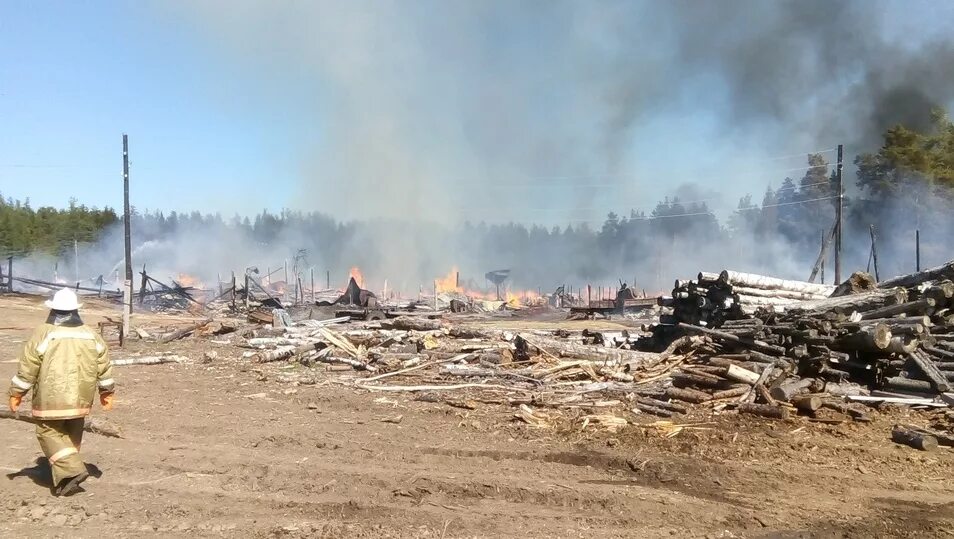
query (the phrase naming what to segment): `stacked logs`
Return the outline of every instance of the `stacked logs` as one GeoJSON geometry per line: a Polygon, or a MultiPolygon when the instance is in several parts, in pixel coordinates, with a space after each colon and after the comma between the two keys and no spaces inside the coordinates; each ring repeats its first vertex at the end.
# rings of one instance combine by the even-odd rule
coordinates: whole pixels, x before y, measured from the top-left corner
{"type": "Polygon", "coordinates": [[[954,389],[954,284],[950,280],[922,281],[908,278],[904,287],[880,288],[853,295],[801,302],[782,313],[760,311],[752,318],[723,320],[718,329],[679,321],[676,326],[686,334],[708,337],[696,349],[702,363],[675,377],[669,398],[699,402],[730,397],[737,391],[745,404],[761,404],[768,408],[745,408],[752,413],[782,418],[794,409],[812,411],[821,406],[832,406],[822,395],[842,396],[876,390],[882,396],[904,397],[909,396],[929,397],[954,389]],[[744,381],[728,373],[729,367],[745,369],[758,379],[744,381]],[[706,396],[685,391],[706,392],[706,396]]]}
{"type": "Polygon", "coordinates": [[[725,270],[718,274],[701,272],[695,280],[677,280],[671,296],[658,298],[659,305],[673,308],[672,315],[661,315],[660,324],[669,326],[685,323],[708,327],[719,327],[729,320],[743,319],[754,314],[760,307],[780,311],[806,301],[826,299],[835,287],[805,282],[788,280],[753,274],[725,270]]]}

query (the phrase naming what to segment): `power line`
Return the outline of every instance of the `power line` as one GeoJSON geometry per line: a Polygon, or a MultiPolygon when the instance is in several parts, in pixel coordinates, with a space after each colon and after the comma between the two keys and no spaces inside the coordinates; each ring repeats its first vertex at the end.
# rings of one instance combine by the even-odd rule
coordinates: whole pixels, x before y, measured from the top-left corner
{"type": "MultiPolygon", "coordinates": [[[[563,188],[584,188],[619,187],[625,184],[619,182],[609,183],[549,183],[543,181],[525,183],[497,182],[476,183],[464,187],[471,190],[477,190],[496,187],[519,188],[544,188],[548,189],[563,188]]],[[[709,181],[732,180],[742,177],[755,177],[770,174],[806,170],[818,168],[828,168],[830,164],[810,165],[796,167],[769,169],[755,171],[744,173],[737,173],[730,176],[693,176],[675,180],[683,182],[704,180],[709,181]]],[[[639,177],[632,175],[590,175],[592,176],[560,177],[529,177],[533,179],[542,179],[593,180],[612,178],[617,178],[621,180],[639,180],[639,177]]]]}
{"type": "MultiPolygon", "coordinates": [[[[584,211],[598,211],[604,209],[603,207],[573,208],[550,208],[520,208],[521,211],[534,212],[561,212],[584,211]]],[[[706,198],[691,200],[680,200],[676,198],[672,200],[666,200],[671,204],[675,204],[686,205],[721,200],[726,197],[720,196],[715,196],[706,198]]],[[[775,193],[809,187],[824,185],[830,185],[831,181],[825,181],[806,184],[797,185],[787,188],[780,187],[779,189],[773,191],[775,193]]],[[[460,209],[464,211],[481,212],[493,211],[500,208],[486,207],[475,207],[464,206],[460,209]]],[[[774,207],[774,205],[768,205],[767,207],[774,207]]]]}
{"type": "MultiPolygon", "coordinates": [[[[710,215],[715,215],[710,211],[706,212],[699,212],[653,216],[639,216],[623,217],[619,220],[636,221],[650,221],[658,219],[710,215]]],[[[812,199],[759,206],[754,206],[751,208],[741,208],[734,211],[748,211],[761,210],[767,208],[780,207],[835,199],[839,197],[835,196],[823,197],[812,199]]],[[[589,220],[570,220],[569,223],[596,223],[605,222],[606,219],[595,220],[591,219],[589,220]]]]}

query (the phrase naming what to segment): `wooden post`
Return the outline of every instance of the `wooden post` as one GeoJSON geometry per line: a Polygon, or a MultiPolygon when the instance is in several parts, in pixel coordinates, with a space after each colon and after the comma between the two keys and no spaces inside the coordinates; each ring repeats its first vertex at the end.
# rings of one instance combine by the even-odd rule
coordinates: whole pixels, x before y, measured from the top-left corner
{"type": "Polygon", "coordinates": [[[875,280],[876,282],[880,281],[879,271],[878,266],[878,260],[876,246],[876,241],[875,228],[873,224],[870,224],[869,228],[871,241],[871,257],[873,261],[875,280]]]}
{"type": "Polygon", "coordinates": [[[139,298],[139,303],[143,304],[146,293],[147,283],[147,277],[146,270],[144,264],[141,274],[141,282],[139,298]]]}
{"type": "Polygon", "coordinates": [[[921,271],[920,256],[920,239],[919,228],[916,231],[916,271],[919,272],[921,271]]]}
{"type": "Polygon", "coordinates": [[[437,288],[437,282],[436,279],[433,283],[434,289],[434,310],[438,309],[437,288]]]}
{"type": "Polygon", "coordinates": [[[314,268],[311,268],[310,272],[311,290],[311,301],[312,303],[316,303],[315,298],[315,287],[314,268]]]}
{"type": "Polygon", "coordinates": [[[285,285],[283,291],[283,302],[287,303],[288,299],[288,294],[291,284],[289,281],[288,276],[287,259],[283,261],[284,277],[285,285]]]}
{"type": "Polygon", "coordinates": [[[843,225],[843,205],[844,193],[842,177],[843,165],[843,145],[839,144],[837,148],[837,155],[836,176],[838,193],[837,198],[836,216],[837,228],[835,255],[835,279],[834,284],[838,285],[841,284],[841,259],[842,247],[843,225]]]}
{"type": "Polygon", "coordinates": [[[592,288],[590,284],[588,284],[587,287],[587,306],[590,307],[591,305],[591,298],[592,288]]]}
{"type": "Polygon", "coordinates": [[[326,270],[326,289],[331,289],[330,282],[330,270],[326,270]]]}
{"type": "MultiPolygon", "coordinates": [[[[126,314],[132,314],[132,235],[130,222],[131,217],[129,209],[129,140],[125,133],[123,133],[123,234],[125,237],[126,271],[126,280],[122,282],[126,289],[122,293],[129,296],[129,301],[125,302],[126,314]]],[[[129,330],[128,317],[124,317],[123,332],[124,337],[129,335],[129,330]]]]}
{"type": "Polygon", "coordinates": [[[459,279],[460,273],[458,272],[460,271],[456,272],[455,285],[455,289],[459,289],[460,288],[459,279]]]}
{"type": "MultiPolygon", "coordinates": [[[[820,263],[820,280],[821,284],[825,284],[825,260],[823,256],[820,263]]],[[[826,231],[822,230],[821,235],[821,252],[824,252],[825,248],[825,232],[826,231]]]]}
{"type": "Polygon", "coordinates": [[[123,302],[124,306],[122,316],[121,344],[125,341],[129,334],[130,330],[130,318],[132,306],[132,281],[128,279],[124,281],[123,294],[123,302]]]}
{"type": "Polygon", "coordinates": [[[231,304],[233,311],[236,306],[236,278],[233,270],[231,273],[231,304]]]}
{"type": "Polygon", "coordinates": [[[248,269],[246,269],[244,282],[245,298],[245,308],[248,309],[250,301],[250,295],[249,280],[248,269]]]}
{"type": "Polygon", "coordinates": [[[220,273],[217,273],[217,278],[218,292],[219,296],[223,295],[224,291],[222,286],[221,275],[220,273]]]}

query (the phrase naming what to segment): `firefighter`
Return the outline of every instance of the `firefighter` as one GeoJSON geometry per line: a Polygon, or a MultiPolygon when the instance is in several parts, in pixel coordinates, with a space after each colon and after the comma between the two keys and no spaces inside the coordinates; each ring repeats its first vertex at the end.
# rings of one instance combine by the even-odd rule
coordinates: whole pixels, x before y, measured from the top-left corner
{"type": "Polygon", "coordinates": [[[81,307],[74,292],[65,288],[55,293],[52,300],[44,303],[50,310],[46,323],[36,329],[24,348],[17,373],[12,379],[9,394],[10,411],[17,411],[25,394],[33,389],[32,414],[36,424],[36,435],[42,450],[49,461],[52,473],[52,493],[57,496],[65,496],[78,492],[82,482],[88,478],[86,466],[79,454],[85,419],[89,413],[97,391],[104,410],[112,410],[114,383],[106,342],[82,322],[78,312],[81,307]]]}

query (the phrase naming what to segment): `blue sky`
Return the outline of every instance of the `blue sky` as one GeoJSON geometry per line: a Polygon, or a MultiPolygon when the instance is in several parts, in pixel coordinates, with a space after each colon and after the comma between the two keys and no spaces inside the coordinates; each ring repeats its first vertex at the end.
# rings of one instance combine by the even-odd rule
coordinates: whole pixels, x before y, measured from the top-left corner
{"type": "Polygon", "coordinates": [[[6,196],[31,200],[34,205],[64,206],[71,196],[88,205],[120,207],[122,200],[122,132],[130,134],[131,175],[134,204],[146,208],[252,211],[265,207],[281,208],[289,202],[281,188],[256,189],[254,198],[243,196],[243,192],[263,183],[280,186],[293,180],[296,136],[301,135],[292,112],[273,102],[265,106],[249,97],[243,76],[196,39],[195,35],[155,16],[145,3],[5,2],[0,5],[0,87],[0,191],[6,196]]]}
{"type": "MultiPolygon", "coordinates": [[[[559,86],[576,77],[576,69],[593,67],[594,79],[617,68],[598,57],[577,58],[607,47],[600,32],[586,33],[589,24],[601,29],[612,22],[612,10],[555,15],[530,28],[520,22],[539,20],[529,5],[501,3],[491,10],[464,3],[435,15],[434,4],[377,3],[383,13],[372,15],[347,3],[290,3],[279,9],[269,2],[34,2],[6,0],[0,8],[0,193],[40,205],[64,206],[72,196],[88,205],[121,207],[121,134],[129,133],[133,204],[139,208],[249,214],[268,208],[320,209],[349,218],[368,215],[337,203],[353,188],[372,210],[407,205],[406,213],[439,219],[450,213],[480,219],[499,214],[533,221],[598,220],[609,210],[651,209],[656,200],[679,191],[681,183],[696,183],[687,196],[707,199],[717,209],[733,208],[739,196],[751,192],[758,201],[769,182],[777,186],[785,175],[800,176],[803,159],[776,157],[831,147],[839,140],[820,140],[796,128],[787,138],[767,137],[750,123],[746,135],[728,132],[725,97],[718,81],[701,74],[646,98],[648,105],[619,141],[622,158],[609,157],[600,137],[605,118],[593,118],[589,111],[607,96],[603,86],[559,86]],[[580,48],[561,49],[566,28],[579,33],[580,48]],[[491,103],[500,117],[484,125],[482,103],[491,103]],[[526,131],[506,139],[509,121],[526,131]],[[570,157],[560,150],[568,146],[588,149],[570,157]],[[539,64],[540,73],[525,73],[539,64]]],[[[950,5],[883,3],[886,37],[903,39],[914,28],[920,37],[943,30],[951,19],[950,5]]],[[[645,56],[646,75],[635,73],[631,85],[647,88],[665,60],[637,42],[623,56],[645,56]]]]}

